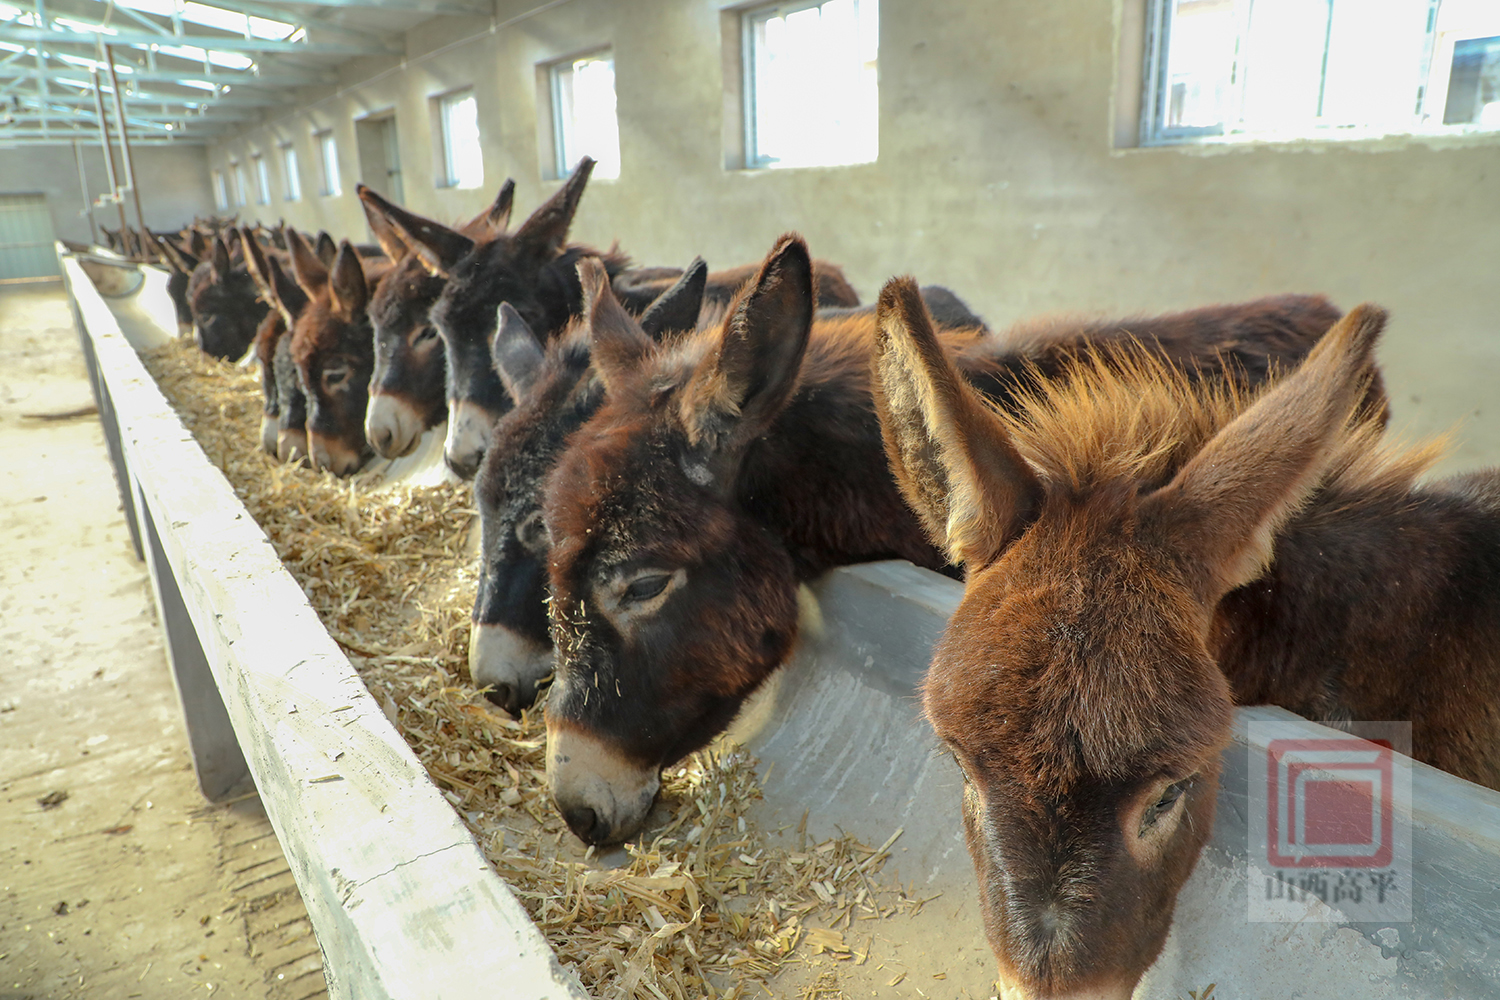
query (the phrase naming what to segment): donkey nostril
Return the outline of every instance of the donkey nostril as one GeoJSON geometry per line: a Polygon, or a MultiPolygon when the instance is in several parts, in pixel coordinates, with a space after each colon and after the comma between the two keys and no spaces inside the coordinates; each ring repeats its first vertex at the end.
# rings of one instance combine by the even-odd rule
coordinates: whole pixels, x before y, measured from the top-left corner
{"type": "Polygon", "coordinates": [[[491,689],[485,692],[485,696],[490,702],[514,715],[519,713],[519,699],[513,686],[507,683],[495,683],[491,689]]]}
{"type": "Polygon", "coordinates": [[[600,824],[596,813],[591,807],[575,807],[564,812],[564,818],[571,831],[586,843],[593,844],[601,843],[607,830],[599,829],[600,824]]]}

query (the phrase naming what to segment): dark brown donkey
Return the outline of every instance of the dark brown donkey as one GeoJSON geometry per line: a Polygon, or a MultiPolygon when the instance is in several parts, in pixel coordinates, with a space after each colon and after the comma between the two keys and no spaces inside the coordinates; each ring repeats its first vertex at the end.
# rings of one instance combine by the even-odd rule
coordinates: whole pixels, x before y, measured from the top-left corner
{"type": "Polygon", "coordinates": [[[242,255],[232,255],[224,239],[215,236],[208,257],[199,263],[189,280],[188,301],[194,324],[196,342],[204,352],[221,359],[235,361],[246,353],[268,308],[259,298],[255,282],[246,270],[242,255]]]}
{"type": "Polygon", "coordinates": [[[1177,895],[1213,826],[1221,753],[1229,740],[1234,704],[1274,702],[1317,719],[1410,720],[1417,757],[1493,788],[1500,778],[1500,470],[1414,486],[1439,451],[1382,448],[1379,421],[1355,412],[1369,381],[1384,312],[1364,305],[1342,320],[1296,371],[1256,398],[1199,386],[1149,358],[1115,370],[1090,360],[999,414],[977,398],[945,355],[908,281],[890,284],[881,298],[878,399],[889,452],[904,493],[936,541],[967,569],[966,594],[937,649],[924,689],[926,714],[964,772],[963,822],[979,878],[982,909],[1006,998],[1128,998],[1168,934],[1177,895]]]}
{"type": "MultiPolygon", "coordinates": [[[[375,360],[365,425],[366,438],[377,453],[386,458],[400,458],[416,448],[424,432],[448,419],[445,391],[446,365],[442,341],[427,316],[447,280],[431,272],[392,228],[364,185],[356,186],[376,238],[394,264],[392,272],[376,289],[369,308],[374,335],[375,360]]],[[[512,208],[514,182],[507,179],[492,206],[457,230],[475,241],[506,231],[512,208]]]]}
{"type": "MultiPolygon", "coordinates": [[[[481,519],[481,554],[479,582],[473,614],[469,658],[471,678],[492,702],[514,713],[533,704],[539,682],[552,672],[552,651],[546,607],[548,542],[541,511],[544,480],[569,435],[596,412],[604,397],[604,385],[591,363],[589,327],[600,302],[607,279],[600,261],[588,257],[580,266],[586,300],[583,316],[545,347],[510,305],[502,305],[492,351],[494,364],[515,406],[498,420],[475,481],[475,496],[481,519]]],[[[639,317],[642,331],[652,338],[698,325],[708,270],[700,258],[639,317]]]]}
{"type": "MultiPolygon", "coordinates": [[[[557,677],[547,707],[552,795],[574,832],[589,842],[613,842],[638,830],[656,791],[659,768],[702,746],[726,727],[745,699],[789,656],[797,634],[797,585],[834,566],[898,557],[934,569],[947,564],[903,502],[888,469],[868,385],[874,317],[853,317],[813,326],[813,278],[806,248],[798,237],[784,237],[720,328],[659,350],[617,311],[611,323],[593,318],[593,357],[608,388],[606,404],[570,441],[547,484],[546,521],[552,543],[551,608],[557,677]]],[[[1061,324],[1003,337],[968,330],[947,335],[967,374],[999,399],[1040,372],[1057,371],[1080,344],[1137,339],[1196,370],[1260,378],[1272,360],[1297,361],[1339,315],[1321,298],[1285,297],[1119,324],[1061,324]]]]}
{"type": "Polygon", "coordinates": [[[297,315],[290,337],[290,354],[306,399],[306,426],[308,454],[314,466],[344,477],[358,470],[371,454],[363,432],[369,383],[374,361],[373,336],[367,311],[372,287],[391,269],[386,258],[362,258],[346,240],[340,243],[333,266],[327,268],[294,231],[287,234],[294,277],[308,299],[297,315]]]}
{"type": "Polygon", "coordinates": [[[271,306],[258,327],[251,348],[259,366],[263,405],[260,439],[263,450],[273,456],[277,456],[280,435],[281,389],[276,380],[275,361],[277,350],[288,329],[287,320],[277,301],[269,266],[269,258],[276,257],[279,265],[283,255],[278,250],[263,248],[249,228],[245,227],[241,232],[247,270],[255,281],[261,300],[271,306]]]}
{"type": "MultiPolygon", "coordinates": [[[[604,400],[604,383],[591,364],[590,331],[594,314],[603,300],[589,289],[604,282],[603,269],[594,258],[580,264],[587,303],[582,318],[544,350],[517,314],[503,306],[493,349],[495,366],[516,406],[499,419],[474,484],[482,526],[481,568],[470,639],[470,674],[476,685],[487,690],[488,699],[514,713],[533,704],[540,684],[552,673],[553,655],[547,612],[547,534],[542,519],[544,480],[571,433],[590,418],[604,400]]],[[[725,306],[705,302],[707,267],[699,258],[638,319],[643,333],[658,341],[663,333],[690,330],[722,318],[725,306]]],[[[981,321],[950,291],[931,285],[921,291],[934,313],[956,321],[948,325],[979,326],[981,321]]],[[[820,310],[818,323],[826,318],[842,310],[820,310]]],[[[873,322],[874,305],[865,310],[873,322]]]]}
{"type": "MultiPolygon", "coordinates": [[[[267,255],[266,262],[274,309],[282,316],[285,329],[272,348],[272,385],[270,391],[274,392],[277,405],[275,456],[282,462],[294,462],[309,455],[306,428],[306,398],[291,352],[292,338],[289,333],[310,299],[288,272],[284,270],[278,257],[267,255]]],[[[262,371],[263,392],[268,392],[262,371]]],[[[262,433],[267,432],[263,424],[262,433]]]]}
{"type": "MultiPolygon", "coordinates": [[[[612,250],[604,253],[566,240],[595,161],[585,157],[565,184],[513,233],[497,233],[477,240],[394,206],[368,191],[361,195],[375,205],[431,272],[447,281],[429,316],[444,342],[447,364],[448,426],[444,460],[460,477],[472,478],[487,447],[494,422],[511,403],[491,365],[489,348],[500,303],[508,302],[534,332],[547,340],[557,335],[583,307],[576,265],[585,257],[599,257],[613,280],[628,272],[629,258],[612,250]]],[[[680,274],[654,267],[645,271],[647,279],[624,300],[631,313],[643,310],[680,274]]],[[[729,298],[751,271],[743,269],[709,277],[708,298],[729,298]]],[[[857,305],[857,299],[836,267],[820,264],[828,289],[840,292],[829,305],[857,305]]]]}

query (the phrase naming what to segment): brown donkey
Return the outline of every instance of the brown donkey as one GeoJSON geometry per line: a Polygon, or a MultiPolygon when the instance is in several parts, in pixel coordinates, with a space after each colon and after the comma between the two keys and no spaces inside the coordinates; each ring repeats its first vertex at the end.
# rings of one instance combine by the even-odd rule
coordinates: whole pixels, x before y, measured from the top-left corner
{"type": "MultiPolygon", "coordinates": [[[[897,557],[937,570],[948,564],[902,501],[887,465],[869,387],[874,316],[850,316],[814,324],[814,278],[806,246],[798,237],[784,237],[733,305],[723,326],[659,346],[640,332],[623,309],[594,310],[592,359],[608,390],[602,409],[573,436],[548,480],[544,506],[551,551],[552,627],[557,673],[547,709],[552,793],[571,829],[588,842],[614,842],[639,830],[656,791],[659,768],[704,745],[727,726],[748,696],[790,655],[798,632],[797,585],[835,566],[897,557]]],[[[1297,361],[1339,315],[1324,299],[1289,297],[1126,323],[1054,325],[1007,336],[966,329],[944,335],[968,375],[999,400],[1063,364],[1082,343],[1142,341],[1195,371],[1258,379],[1273,360],[1297,361]]]]}
{"type": "Polygon", "coordinates": [[[1296,371],[1259,396],[1198,384],[1148,357],[1115,368],[1085,359],[999,413],[979,397],[949,360],[908,280],[889,283],[880,300],[876,398],[891,463],[903,492],[933,538],[967,570],[966,594],[937,649],[923,690],[926,715],[964,773],[963,823],[980,882],[980,899],[1005,998],[1128,998],[1168,934],[1177,895],[1212,828],[1220,765],[1236,703],[1274,702],[1318,719],[1410,720],[1418,757],[1493,787],[1500,768],[1500,473],[1490,472],[1419,487],[1412,482],[1438,454],[1433,447],[1403,453],[1381,447],[1379,419],[1356,411],[1372,375],[1373,347],[1386,317],[1365,305],[1343,318],[1296,371]]]}

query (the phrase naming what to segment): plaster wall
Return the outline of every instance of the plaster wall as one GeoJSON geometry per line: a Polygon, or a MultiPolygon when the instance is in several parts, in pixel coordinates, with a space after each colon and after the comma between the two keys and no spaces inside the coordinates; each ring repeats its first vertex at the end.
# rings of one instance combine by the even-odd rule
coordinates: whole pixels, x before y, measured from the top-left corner
{"type": "Polygon", "coordinates": [[[1047,311],[1146,313],[1286,291],[1324,292],[1344,307],[1374,299],[1394,311],[1382,352],[1399,430],[1430,435],[1463,421],[1448,469],[1500,462],[1500,281],[1500,142],[1492,138],[1257,145],[1210,151],[1179,148],[1123,149],[1134,130],[1130,83],[1139,59],[1138,0],[886,0],[881,9],[879,160],[845,168],[750,171],[732,168],[738,133],[737,17],[714,0],[572,0],[527,17],[534,0],[498,0],[495,20],[438,18],[406,34],[407,56],[346,63],[339,87],[303,92],[300,103],[208,150],[214,166],[290,141],[300,152],[304,198],[286,203],[277,159],[271,206],[241,212],[363,239],[367,229],[353,187],[360,177],[353,121],[395,111],[407,206],[444,221],[470,216],[484,207],[506,176],[516,178],[518,214],[551,192],[538,65],[608,44],[615,59],[622,165],[618,181],[593,180],[575,225],[574,238],[606,246],[615,239],[641,263],[682,264],[698,253],[718,267],[759,259],[783,230],[801,230],[819,256],[841,262],[867,301],[889,275],[906,273],[954,288],[995,325],[1047,311]],[[478,104],[487,173],[482,189],[437,189],[432,96],[472,84],[478,104]],[[343,195],[320,198],[312,133],[332,127],[340,145],[343,195]]]}
{"type": "MultiPolygon", "coordinates": [[[[161,146],[133,145],[132,151],[146,224],[153,229],[176,229],[213,210],[207,153],[202,145],[161,146]]],[[[45,193],[56,237],[85,242],[92,238],[80,187],[73,145],[0,147],[0,193],[45,193]]],[[[92,201],[108,188],[107,175],[102,150],[97,144],[83,147],[84,168],[92,201]]],[[[113,205],[94,209],[96,222],[112,230],[119,228],[119,213],[113,205]]],[[[132,228],[137,222],[133,203],[127,197],[126,216],[132,228]]],[[[123,185],[123,161],[116,145],[115,156],[119,180],[123,185]]]]}

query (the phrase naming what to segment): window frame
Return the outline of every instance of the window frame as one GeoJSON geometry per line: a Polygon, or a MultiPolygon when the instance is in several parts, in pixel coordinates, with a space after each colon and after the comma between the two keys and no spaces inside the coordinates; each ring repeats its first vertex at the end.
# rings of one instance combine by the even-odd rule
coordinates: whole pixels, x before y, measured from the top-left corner
{"type": "Polygon", "coordinates": [[[337,197],[343,194],[339,171],[341,167],[335,132],[332,128],[318,130],[313,135],[318,153],[321,187],[319,197],[337,197]]]}
{"type": "MultiPolygon", "coordinates": [[[[740,106],[742,155],[741,166],[747,170],[796,169],[835,169],[843,167],[865,166],[878,162],[878,134],[875,159],[850,163],[794,165],[777,168],[777,158],[760,154],[758,145],[755,28],[756,22],[769,20],[777,16],[783,17],[822,6],[829,0],[778,0],[778,2],[755,4],[738,9],[740,40],[740,79],[741,93],[740,106]]],[[[880,56],[877,38],[877,82],[880,56]]],[[[878,18],[879,0],[875,0],[878,18]]],[[[877,131],[879,114],[877,109],[877,131]]]]}
{"type": "Polygon", "coordinates": [[[271,203],[271,196],[269,171],[262,153],[256,152],[251,155],[256,187],[256,205],[267,206],[271,203]]]}
{"type": "Polygon", "coordinates": [[[434,119],[436,123],[434,134],[437,155],[436,188],[441,189],[465,190],[483,188],[483,160],[481,143],[480,180],[467,188],[460,187],[460,178],[454,164],[449,112],[450,107],[466,99],[474,99],[476,109],[476,141],[482,141],[477,118],[477,96],[473,84],[443,92],[431,98],[434,119]]]}
{"type": "MultiPolygon", "coordinates": [[[[571,111],[571,102],[564,100],[562,77],[566,73],[574,73],[577,62],[589,60],[608,61],[613,75],[615,67],[613,44],[609,44],[577,52],[542,64],[548,96],[548,121],[551,143],[551,165],[550,176],[554,179],[563,179],[570,175],[579,159],[587,153],[580,151],[570,159],[566,145],[565,113],[571,111]]],[[[623,156],[619,147],[618,116],[618,90],[615,89],[616,153],[623,170],[623,156]]],[[[618,180],[618,175],[606,176],[596,169],[594,176],[606,181],[618,180]]]]}
{"type": "Polygon", "coordinates": [[[243,208],[248,205],[248,184],[242,162],[237,159],[231,159],[229,163],[233,181],[234,193],[234,207],[243,208]]]}
{"type": "Polygon", "coordinates": [[[300,177],[300,160],[295,145],[289,141],[279,145],[281,156],[283,175],[283,201],[292,202],[300,201],[302,196],[302,187],[300,177]]]}
{"type": "MultiPolygon", "coordinates": [[[[1434,79],[1439,37],[1444,36],[1440,14],[1441,0],[1428,0],[1427,24],[1419,69],[1410,95],[1413,110],[1409,127],[1386,125],[1315,124],[1300,128],[1266,129],[1242,128],[1228,121],[1208,126],[1170,126],[1166,124],[1170,99],[1168,74],[1173,16],[1177,0],[1140,0],[1144,19],[1140,71],[1140,98],[1137,110],[1136,143],[1141,148],[1212,146],[1260,146],[1293,143],[1342,143],[1378,140],[1472,140],[1490,145],[1500,138],[1500,128],[1482,128],[1473,123],[1444,124],[1441,120],[1446,95],[1436,100],[1429,91],[1434,79]]],[[[1245,86],[1246,67],[1237,54],[1230,83],[1237,91],[1245,86]]],[[[1328,85],[1327,38],[1319,87],[1328,85]]]]}

